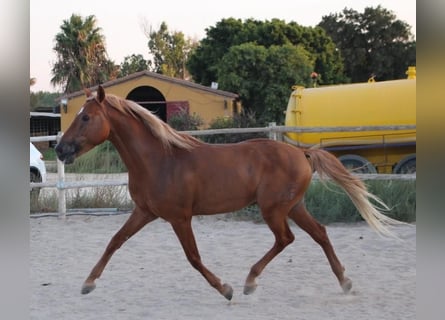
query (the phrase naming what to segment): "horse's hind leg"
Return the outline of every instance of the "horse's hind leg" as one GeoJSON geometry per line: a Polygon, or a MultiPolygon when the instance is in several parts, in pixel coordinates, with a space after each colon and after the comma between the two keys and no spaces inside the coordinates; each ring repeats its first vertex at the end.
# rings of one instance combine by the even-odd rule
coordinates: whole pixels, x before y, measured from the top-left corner
{"type": "Polygon", "coordinates": [[[211,272],[203,265],[196,243],[191,224],[191,218],[185,220],[170,222],[182,246],[188,260],[193,267],[200,272],[212,287],[213,287],[227,299],[231,301],[233,294],[233,290],[231,286],[227,284],[221,284],[221,280],[211,272]]]}
{"type": "Polygon", "coordinates": [[[287,246],[294,241],[294,236],[290,229],[285,216],[283,216],[281,212],[268,210],[269,211],[262,211],[268,213],[266,216],[263,212],[263,217],[266,222],[273,233],[275,237],[275,242],[272,248],[256,263],[252,266],[250,271],[246,279],[244,289],[244,294],[250,294],[254,292],[257,286],[256,279],[261,273],[269,262],[282,251],[287,246]]]}
{"type": "Polygon", "coordinates": [[[326,228],[315,220],[308,212],[303,202],[301,202],[292,209],[289,216],[299,227],[305,231],[321,246],[327,257],[331,267],[345,293],[349,292],[352,286],[352,281],[348,278],[344,276],[344,269],[336,255],[332,245],[327,235],[326,228]]]}
{"type": "Polygon", "coordinates": [[[144,226],[148,223],[158,218],[152,214],[148,212],[143,211],[137,207],[136,207],[125,223],[121,228],[112,238],[103,254],[100,259],[94,267],[85,281],[82,288],[81,293],[86,294],[94,290],[95,286],[94,281],[99,278],[108,262],[115,251],[121,247],[123,243],[140,230],[144,226]]]}

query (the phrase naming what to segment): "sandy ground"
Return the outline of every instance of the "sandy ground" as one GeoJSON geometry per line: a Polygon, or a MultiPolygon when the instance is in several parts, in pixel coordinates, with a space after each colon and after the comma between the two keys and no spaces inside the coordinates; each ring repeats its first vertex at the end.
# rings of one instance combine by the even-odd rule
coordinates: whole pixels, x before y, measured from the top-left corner
{"type": "Polygon", "coordinates": [[[128,217],[128,214],[108,216],[69,216],[65,220],[54,217],[30,218],[30,319],[238,319],[329,319],[333,320],[356,319],[416,319],[416,226],[401,226],[394,229],[403,241],[381,238],[364,224],[330,225],[328,231],[337,253],[353,283],[351,294],[343,294],[320,247],[296,226],[291,225],[297,239],[270,263],[258,280],[258,288],[254,294],[247,296],[242,293],[245,278],[250,268],[272,245],[273,237],[266,225],[243,221],[226,220],[221,216],[195,218],[193,224],[202,259],[206,266],[235,290],[233,300],[229,302],[206,283],[203,277],[189,265],[169,224],[161,220],[151,223],[132,238],[114,255],[97,284],[97,289],[88,295],[80,295],[81,285],[112,236],[128,217]]]}

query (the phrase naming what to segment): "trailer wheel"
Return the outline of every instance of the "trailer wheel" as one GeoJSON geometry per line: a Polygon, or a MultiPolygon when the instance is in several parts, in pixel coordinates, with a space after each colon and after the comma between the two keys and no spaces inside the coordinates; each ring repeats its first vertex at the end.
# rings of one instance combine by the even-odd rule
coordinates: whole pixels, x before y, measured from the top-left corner
{"type": "Polygon", "coordinates": [[[396,165],[393,170],[393,173],[398,174],[407,174],[416,173],[416,154],[412,154],[405,157],[400,161],[396,165]]]}
{"type": "Polygon", "coordinates": [[[348,154],[350,155],[343,155],[338,158],[345,168],[354,173],[377,173],[376,168],[366,159],[358,155],[348,154]]]}

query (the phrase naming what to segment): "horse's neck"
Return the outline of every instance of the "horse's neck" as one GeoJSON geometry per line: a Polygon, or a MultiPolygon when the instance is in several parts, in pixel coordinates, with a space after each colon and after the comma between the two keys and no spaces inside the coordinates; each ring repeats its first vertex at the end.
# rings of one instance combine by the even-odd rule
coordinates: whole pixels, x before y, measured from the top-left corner
{"type": "Polygon", "coordinates": [[[111,126],[109,140],[115,147],[126,166],[129,171],[133,168],[139,168],[146,160],[155,165],[157,161],[161,161],[165,151],[159,140],[155,138],[151,132],[139,121],[131,117],[123,119],[118,117],[113,122],[112,118],[110,122],[111,126]]]}

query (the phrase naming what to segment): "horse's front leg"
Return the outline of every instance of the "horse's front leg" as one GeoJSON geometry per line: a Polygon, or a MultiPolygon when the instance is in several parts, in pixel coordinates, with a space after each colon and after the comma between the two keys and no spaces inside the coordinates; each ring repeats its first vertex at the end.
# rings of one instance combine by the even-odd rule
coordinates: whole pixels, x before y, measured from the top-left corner
{"type": "Polygon", "coordinates": [[[94,267],[85,281],[82,288],[81,293],[86,294],[95,289],[95,280],[100,277],[106,265],[115,251],[121,247],[123,243],[136,233],[148,223],[156,219],[158,217],[149,212],[143,211],[138,207],[136,207],[131,214],[128,219],[118,232],[113,236],[101,258],[94,267]]]}
{"type": "Polygon", "coordinates": [[[192,229],[191,222],[191,218],[176,222],[171,222],[173,228],[182,246],[188,260],[194,268],[198,270],[205,278],[212,287],[213,287],[227,299],[231,301],[233,294],[233,290],[231,286],[227,284],[222,284],[219,278],[217,277],[204,266],[201,260],[194,236],[192,229]]]}

